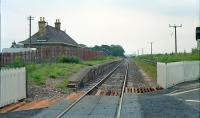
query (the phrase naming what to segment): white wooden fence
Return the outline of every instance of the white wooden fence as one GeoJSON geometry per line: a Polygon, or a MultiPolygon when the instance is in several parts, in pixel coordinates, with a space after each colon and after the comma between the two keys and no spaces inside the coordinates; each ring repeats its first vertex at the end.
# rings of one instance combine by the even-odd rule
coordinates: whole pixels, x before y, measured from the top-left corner
{"type": "Polygon", "coordinates": [[[168,88],[173,86],[179,83],[185,82],[188,81],[196,80],[200,79],[200,61],[183,61],[183,62],[165,63],[157,63],[157,84],[164,88],[168,88]]]}
{"type": "Polygon", "coordinates": [[[26,71],[24,67],[22,68],[5,69],[1,69],[0,77],[0,107],[2,107],[9,104],[17,102],[19,100],[26,98],[26,71]]]}

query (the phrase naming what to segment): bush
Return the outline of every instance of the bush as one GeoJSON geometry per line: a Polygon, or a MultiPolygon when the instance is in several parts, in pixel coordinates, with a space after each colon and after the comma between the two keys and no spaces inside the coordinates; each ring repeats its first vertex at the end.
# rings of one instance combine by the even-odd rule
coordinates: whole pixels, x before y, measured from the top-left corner
{"type": "Polygon", "coordinates": [[[60,58],[59,62],[64,63],[74,63],[79,64],[81,60],[80,59],[80,58],[73,56],[64,56],[60,58]]]}
{"type": "Polygon", "coordinates": [[[19,57],[15,58],[14,62],[13,62],[8,66],[11,67],[24,67],[25,66],[21,58],[22,57],[19,57]]]}
{"type": "Polygon", "coordinates": [[[35,83],[36,81],[37,85],[44,85],[45,83],[44,77],[39,73],[40,74],[36,74],[33,76],[35,83]]]}
{"type": "Polygon", "coordinates": [[[196,48],[193,48],[192,51],[192,53],[196,53],[200,54],[200,50],[196,48]]]}
{"type": "Polygon", "coordinates": [[[57,76],[55,74],[51,73],[48,75],[49,77],[55,79],[57,76]]]}

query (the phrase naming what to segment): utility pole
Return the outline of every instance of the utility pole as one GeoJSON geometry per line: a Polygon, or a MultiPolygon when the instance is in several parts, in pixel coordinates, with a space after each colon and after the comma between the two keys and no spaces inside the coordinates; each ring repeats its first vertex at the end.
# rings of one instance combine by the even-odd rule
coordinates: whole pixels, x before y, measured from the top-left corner
{"type": "Polygon", "coordinates": [[[28,19],[26,20],[29,20],[29,37],[30,41],[29,44],[29,48],[31,48],[31,21],[34,20],[34,17],[30,16],[26,18],[28,19]]]}
{"type": "Polygon", "coordinates": [[[177,54],[177,29],[178,27],[182,27],[182,24],[180,25],[179,26],[174,24],[173,26],[169,24],[169,27],[173,27],[175,30],[175,54],[177,54]]]}
{"type": "Polygon", "coordinates": [[[151,52],[151,56],[152,54],[152,50],[153,42],[150,42],[151,52]]]}
{"type": "Polygon", "coordinates": [[[139,55],[139,49],[138,51],[138,57],[139,55]]]}

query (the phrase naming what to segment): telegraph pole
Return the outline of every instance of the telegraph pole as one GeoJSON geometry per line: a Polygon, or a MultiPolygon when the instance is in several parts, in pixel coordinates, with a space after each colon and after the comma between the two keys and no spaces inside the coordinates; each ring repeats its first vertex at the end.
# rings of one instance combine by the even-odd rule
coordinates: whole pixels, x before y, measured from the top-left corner
{"type": "Polygon", "coordinates": [[[29,48],[31,48],[31,21],[34,20],[34,17],[30,16],[26,18],[28,19],[26,20],[29,20],[29,37],[30,41],[29,44],[29,48]]]}
{"type": "Polygon", "coordinates": [[[174,24],[173,26],[169,24],[169,27],[173,27],[175,30],[175,54],[177,54],[177,29],[178,27],[182,27],[182,24],[180,25],[179,26],[174,24]]]}
{"type": "Polygon", "coordinates": [[[152,54],[152,50],[153,42],[150,42],[151,52],[151,56],[152,54]]]}

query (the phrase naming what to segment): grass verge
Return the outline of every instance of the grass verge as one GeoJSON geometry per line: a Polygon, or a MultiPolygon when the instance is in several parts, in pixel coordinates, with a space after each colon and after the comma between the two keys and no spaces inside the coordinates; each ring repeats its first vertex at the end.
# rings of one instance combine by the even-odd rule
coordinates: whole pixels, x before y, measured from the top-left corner
{"type": "Polygon", "coordinates": [[[35,64],[27,65],[26,67],[28,74],[28,80],[31,81],[35,82],[36,84],[40,86],[45,85],[47,79],[62,79],[66,81],[69,76],[77,71],[81,68],[85,66],[84,65],[78,64],[69,64],[63,63],[60,63],[56,64],[35,64]]]}
{"type": "Polygon", "coordinates": [[[154,61],[159,62],[169,63],[171,62],[186,61],[191,61],[200,60],[200,52],[196,52],[194,53],[187,53],[171,54],[161,54],[147,55],[143,55],[136,58],[141,59],[145,59],[154,61]]]}
{"type": "Polygon", "coordinates": [[[152,79],[156,80],[157,78],[157,69],[155,65],[147,64],[142,61],[138,59],[134,59],[134,61],[139,67],[143,69],[143,71],[147,73],[151,78],[152,76],[152,79]]]}
{"type": "Polygon", "coordinates": [[[84,61],[81,62],[81,64],[89,66],[100,64],[105,63],[111,61],[118,60],[119,58],[120,57],[106,56],[101,56],[103,57],[98,57],[90,60],[84,61]]]}
{"type": "Polygon", "coordinates": [[[47,85],[51,85],[51,87],[59,88],[65,90],[68,84],[68,79],[72,74],[77,72],[82,68],[86,66],[100,64],[118,59],[119,58],[115,57],[105,56],[106,57],[101,57],[90,60],[84,61],[79,62],[81,63],[64,63],[46,64],[36,64],[26,65],[26,67],[28,74],[28,82],[31,83],[33,82],[34,83],[38,86],[42,86],[41,87],[46,85],[48,81],[48,80],[52,80],[49,82],[55,82],[47,85]]]}

